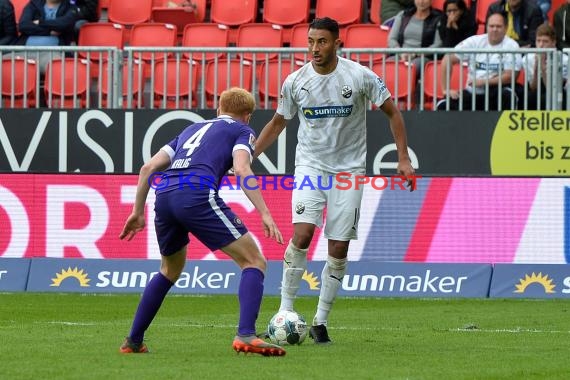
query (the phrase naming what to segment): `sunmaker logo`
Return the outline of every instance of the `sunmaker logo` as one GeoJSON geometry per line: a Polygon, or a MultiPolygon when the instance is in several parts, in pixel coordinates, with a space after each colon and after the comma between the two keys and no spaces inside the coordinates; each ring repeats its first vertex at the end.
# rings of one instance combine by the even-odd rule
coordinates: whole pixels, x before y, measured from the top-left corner
{"type": "Polygon", "coordinates": [[[531,275],[525,274],[525,277],[520,279],[518,284],[515,285],[516,291],[515,289],[514,293],[524,293],[528,286],[535,283],[540,285],[544,288],[544,293],[549,294],[556,293],[554,289],[556,286],[551,278],[547,274],[543,275],[540,271],[537,275],[533,272],[531,275]]]}
{"type": "Polygon", "coordinates": [[[302,108],[304,116],[308,119],[330,118],[347,117],[351,115],[353,106],[351,105],[349,106],[336,106],[314,107],[310,107],[302,108]]]}
{"type": "Polygon", "coordinates": [[[82,269],[68,267],[68,269],[62,269],[61,273],[56,273],[56,277],[51,279],[52,282],[51,287],[60,287],[63,281],[69,278],[73,278],[76,279],[80,287],[90,287],[89,282],[92,281],[88,278],[88,274],[82,269]]]}

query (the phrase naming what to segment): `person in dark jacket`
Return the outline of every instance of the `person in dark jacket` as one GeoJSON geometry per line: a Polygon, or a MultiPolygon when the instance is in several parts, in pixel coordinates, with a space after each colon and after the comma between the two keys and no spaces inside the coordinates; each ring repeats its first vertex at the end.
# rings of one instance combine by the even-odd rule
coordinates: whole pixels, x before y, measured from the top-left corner
{"type": "Polygon", "coordinates": [[[507,31],[507,35],[519,43],[519,47],[534,47],[536,36],[536,29],[544,22],[542,12],[534,0],[500,0],[489,5],[487,16],[493,13],[506,12],[508,20],[507,31]]]}
{"type": "Polygon", "coordinates": [[[76,21],[74,26],[75,38],[77,40],[81,26],[89,22],[98,22],[100,17],[99,10],[99,0],[69,0],[75,13],[76,17],[76,21]]]}
{"type": "Polygon", "coordinates": [[[477,30],[477,25],[473,16],[468,9],[464,0],[446,0],[444,4],[444,14],[439,27],[439,32],[442,43],[442,47],[455,47],[460,42],[471,36],[476,34],[477,30]]]}
{"type": "Polygon", "coordinates": [[[14,9],[14,7],[10,0],[0,0],[0,20],[1,24],[0,31],[0,45],[10,45],[14,43],[18,35],[14,9]]]}
{"type": "Polygon", "coordinates": [[[558,49],[570,48],[570,0],[566,0],[566,3],[561,5],[555,12],[554,17],[554,28],[556,33],[557,39],[557,45],[558,49]]]}
{"type": "MultiPolygon", "coordinates": [[[[70,45],[74,38],[74,25],[76,20],[76,16],[68,0],[30,0],[28,4],[23,9],[18,26],[21,35],[18,43],[28,46],[63,46],[70,45]]],[[[38,61],[40,72],[44,73],[47,65],[52,56],[51,52],[38,52],[32,54],[38,61]]]]}

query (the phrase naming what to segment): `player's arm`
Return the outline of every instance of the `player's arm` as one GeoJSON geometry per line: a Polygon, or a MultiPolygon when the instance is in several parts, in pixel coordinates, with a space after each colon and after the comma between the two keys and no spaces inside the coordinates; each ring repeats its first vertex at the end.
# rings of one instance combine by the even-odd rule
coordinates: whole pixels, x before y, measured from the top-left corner
{"type": "Polygon", "coordinates": [[[397,170],[399,174],[404,176],[407,180],[408,186],[412,192],[415,188],[414,178],[414,172],[408,152],[407,145],[407,136],[403,116],[394,103],[391,98],[387,98],[380,108],[387,116],[389,120],[391,130],[396,144],[398,156],[398,165],[397,170]]]}
{"type": "Polygon", "coordinates": [[[261,215],[264,228],[265,236],[271,238],[275,239],[278,243],[283,244],[283,239],[282,235],[274,221],[260,191],[258,184],[250,165],[251,154],[247,150],[243,149],[234,150],[233,157],[233,166],[235,175],[242,179],[244,182],[242,189],[246,196],[252,203],[256,209],[261,215]]]}
{"type": "Polygon", "coordinates": [[[276,112],[273,117],[266,125],[261,132],[257,140],[256,140],[254,157],[257,157],[263,152],[275,141],[286,126],[287,121],[284,116],[276,112]]]}
{"type": "Polygon", "coordinates": [[[146,163],[140,168],[135,200],[131,214],[128,218],[122,231],[119,237],[121,239],[127,238],[129,241],[139,232],[145,227],[144,209],[149,190],[150,190],[149,179],[153,173],[165,170],[170,164],[170,156],[162,149],[157,153],[146,163]]]}

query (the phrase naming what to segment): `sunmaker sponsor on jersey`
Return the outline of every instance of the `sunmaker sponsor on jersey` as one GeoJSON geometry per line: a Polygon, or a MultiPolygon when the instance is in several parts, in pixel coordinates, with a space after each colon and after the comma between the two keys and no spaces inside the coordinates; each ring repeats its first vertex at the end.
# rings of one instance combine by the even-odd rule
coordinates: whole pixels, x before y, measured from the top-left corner
{"type": "Polygon", "coordinates": [[[331,118],[343,117],[347,117],[351,115],[353,106],[351,104],[347,106],[334,106],[312,107],[304,107],[302,108],[304,116],[308,119],[331,118]]]}

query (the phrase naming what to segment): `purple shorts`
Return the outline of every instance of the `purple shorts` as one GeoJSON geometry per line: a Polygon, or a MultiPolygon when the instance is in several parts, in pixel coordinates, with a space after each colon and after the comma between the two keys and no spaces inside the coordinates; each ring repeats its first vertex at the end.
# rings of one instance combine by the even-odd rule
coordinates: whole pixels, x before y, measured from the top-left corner
{"type": "Polygon", "coordinates": [[[212,251],[225,247],[249,231],[243,223],[223,201],[214,190],[205,189],[201,190],[184,191],[176,190],[157,194],[155,204],[155,227],[160,253],[165,256],[169,256],[180,250],[189,243],[188,233],[191,233],[207,247],[212,251]]]}

